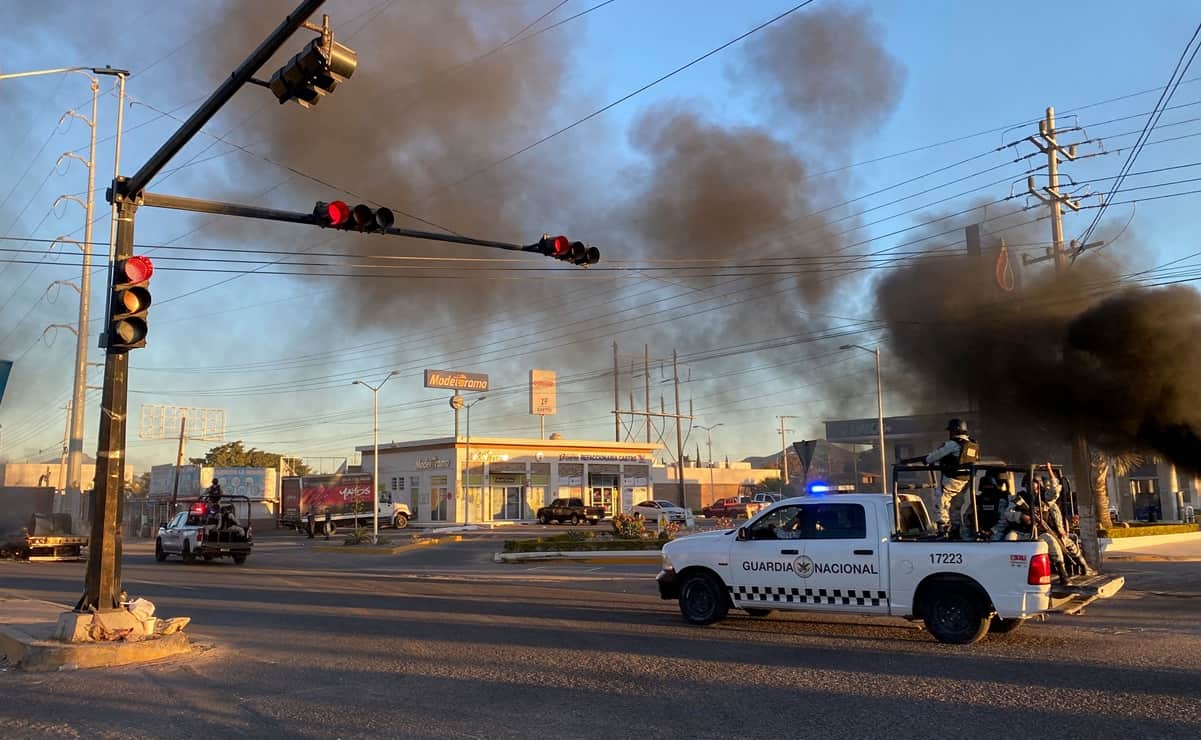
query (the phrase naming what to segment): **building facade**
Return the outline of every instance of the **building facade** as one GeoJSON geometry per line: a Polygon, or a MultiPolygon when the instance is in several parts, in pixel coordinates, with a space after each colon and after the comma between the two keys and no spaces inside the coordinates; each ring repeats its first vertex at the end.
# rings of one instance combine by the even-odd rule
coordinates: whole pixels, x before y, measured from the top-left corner
{"type": "MultiPolygon", "coordinates": [[[[589,505],[604,507],[609,516],[651,496],[653,454],[661,447],[657,444],[625,443],[583,440],[498,438],[472,436],[469,453],[467,439],[450,437],[383,444],[379,447],[379,483],[382,495],[410,507],[416,523],[468,523],[534,520],[538,509],[558,497],[581,498],[589,505]]],[[[358,446],[362,472],[373,472],[373,445],[358,446]]]]}

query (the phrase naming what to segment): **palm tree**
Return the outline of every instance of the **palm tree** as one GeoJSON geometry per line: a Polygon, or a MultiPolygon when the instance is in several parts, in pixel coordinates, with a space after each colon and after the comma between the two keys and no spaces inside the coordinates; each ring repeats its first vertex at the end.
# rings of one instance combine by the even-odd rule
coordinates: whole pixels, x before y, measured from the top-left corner
{"type": "Polygon", "coordinates": [[[1128,451],[1109,456],[1097,450],[1091,450],[1090,461],[1090,472],[1099,528],[1108,530],[1114,526],[1110,515],[1110,497],[1108,487],[1110,472],[1114,474],[1115,479],[1126,475],[1132,470],[1144,464],[1145,458],[1141,453],[1128,451]]]}

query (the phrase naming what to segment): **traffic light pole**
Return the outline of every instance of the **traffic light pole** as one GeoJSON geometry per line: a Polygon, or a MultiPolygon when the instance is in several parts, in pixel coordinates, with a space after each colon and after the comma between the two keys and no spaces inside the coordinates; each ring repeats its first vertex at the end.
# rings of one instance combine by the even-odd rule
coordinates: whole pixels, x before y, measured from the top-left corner
{"type": "MultiPolygon", "coordinates": [[[[121,574],[123,501],[128,384],[128,352],[115,352],[110,349],[106,353],[105,369],[99,426],[99,436],[91,519],[91,535],[89,543],[84,593],[76,607],[76,611],[107,611],[121,608],[122,594],[121,574]]],[[[115,257],[118,261],[132,256],[136,205],[133,201],[121,199],[115,201],[118,223],[116,235],[115,257]]]]}
{"type": "MultiPolygon", "coordinates": [[[[83,594],[76,606],[76,612],[120,610],[122,601],[121,564],[122,550],[121,527],[123,508],[128,389],[128,353],[114,350],[110,342],[107,348],[99,429],[95,489],[93,493],[91,538],[83,594]]],[[[143,188],[260,69],[325,1],[321,0],[303,0],[149,159],[130,179],[116,178],[109,192],[109,200],[114,206],[117,223],[113,264],[133,256],[135,217],[143,188]]],[[[110,296],[114,281],[110,278],[110,296]]]]}
{"type": "MultiPolygon", "coordinates": [[[[326,227],[313,212],[297,212],[226,202],[146,192],[142,196],[142,206],[266,220],[326,227]]],[[[433,232],[391,227],[373,233],[501,249],[512,251],[531,251],[535,245],[524,245],[439,232],[433,232]]]]}

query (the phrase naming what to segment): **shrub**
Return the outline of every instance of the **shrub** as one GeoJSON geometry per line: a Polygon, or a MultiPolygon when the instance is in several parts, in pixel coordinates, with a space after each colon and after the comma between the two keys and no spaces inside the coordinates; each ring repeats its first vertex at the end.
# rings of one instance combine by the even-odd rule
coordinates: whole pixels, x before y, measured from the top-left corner
{"type": "Polygon", "coordinates": [[[1124,528],[1116,528],[1109,530],[1098,529],[1098,537],[1119,538],[1190,533],[1201,531],[1201,524],[1158,524],[1141,526],[1137,525],[1124,528]]]}
{"type": "Polygon", "coordinates": [[[618,513],[612,519],[614,532],[618,537],[626,539],[638,539],[643,537],[646,533],[645,524],[643,520],[626,513],[618,513]]]}

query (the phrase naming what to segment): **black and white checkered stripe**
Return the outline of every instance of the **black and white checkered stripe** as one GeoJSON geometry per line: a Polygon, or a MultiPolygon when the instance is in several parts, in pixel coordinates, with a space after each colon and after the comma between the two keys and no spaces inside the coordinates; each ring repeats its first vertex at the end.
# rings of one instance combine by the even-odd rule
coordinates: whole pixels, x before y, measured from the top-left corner
{"type": "Polygon", "coordinates": [[[812,589],[788,587],[756,586],[730,586],[729,590],[732,599],[737,602],[763,602],[853,606],[881,606],[887,598],[886,591],[874,591],[835,589],[812,589]]]}

